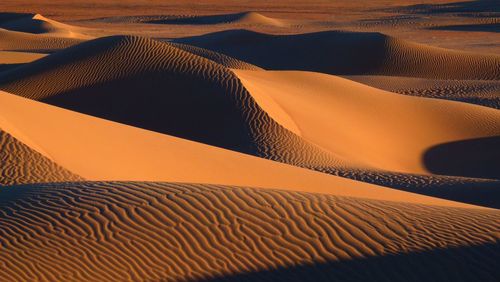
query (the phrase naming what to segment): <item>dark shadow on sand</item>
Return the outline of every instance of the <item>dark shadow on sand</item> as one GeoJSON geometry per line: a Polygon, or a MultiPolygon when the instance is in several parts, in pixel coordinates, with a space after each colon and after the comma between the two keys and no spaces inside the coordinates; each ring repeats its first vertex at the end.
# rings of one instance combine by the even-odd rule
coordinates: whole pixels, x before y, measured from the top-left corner
{"type": "Polygon", "coordinates": [[[465,140],[437,145],[429,149],[424,153],[423,160],[424,164],[429,171],[436,174],[469,177],[495,179],[500,179],[500,136],[489,137],[465,140]]]}
{"type": "Polygon", "coordinates": [[[499,33],[500,31],[500,23],[493,23],[489,24],[482,24],[460,25],[456,25],[440,26],[428,28],[428,29],[433,30],[439,30],[456,31],[460,31],[481,32],[490,32],[499,33]]]}
{"type": "Polygon", "coordinates": [[[362,259],[356,259],[348,261],[320,263],[309,265],[302,265],[276,269],[216,277],[211,279],[197,280],[206,282],[239,281],[253,282],[258,281],[387,281],[413,281],[418,282],[429,281],[456,281],[487,282],[499,281],[500,275],[500,268],[497,264],[500,260],[500,244],[496,243],[482,245],[432,250],[422,252],[392,255],[362,259]]]}

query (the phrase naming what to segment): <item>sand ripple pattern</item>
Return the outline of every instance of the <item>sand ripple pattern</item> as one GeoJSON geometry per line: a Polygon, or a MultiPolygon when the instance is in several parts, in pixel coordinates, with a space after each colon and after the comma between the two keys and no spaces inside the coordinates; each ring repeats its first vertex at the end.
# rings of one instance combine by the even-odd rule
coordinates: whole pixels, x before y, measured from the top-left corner
{"type": "Polygon", "coordinates": [[[52,182],[73,181],[82,180],[82,178],[74,174],[32,149],[5,132],[0,130],[0,186],[42,182],[52,182]]]}
{"type": "MultiPolygon", "coordinates": [[[[494,244],[499,238],[500,214],[497,210],[454,209],[412,204],[375,201],[296,192],[212,186],[197,184],[94,182],[45,184],[10,187],[0,191],[0,244],[2,248],[0,259],[0,276],[6,281],[166,281],[206,279],[231,275],[299,265],[339,262],[411,253],[439,248],[446,249],[482,244],[494,244]]],[[[421,261],[409,259],[404,269],[391,268],[360,272],[347,266],[341,273],[354,279],[391,279],[403,275],[411,277],[442,277],[458,256],[463,254],[458,248],[456,252],[432,255],[428,257],[439,265],[430,274],[421,261]]],[[[493,281],[498,273],[495,263],[499,255],[483,250],[466,254],[481,263],[467,266],[467,273],[458,277],[458,281],[474,277],[480,281],[493,281]]],[[[317,268],[315,276],[320,280],[329,281],[329,274],[338,268],[317,268]]]]}

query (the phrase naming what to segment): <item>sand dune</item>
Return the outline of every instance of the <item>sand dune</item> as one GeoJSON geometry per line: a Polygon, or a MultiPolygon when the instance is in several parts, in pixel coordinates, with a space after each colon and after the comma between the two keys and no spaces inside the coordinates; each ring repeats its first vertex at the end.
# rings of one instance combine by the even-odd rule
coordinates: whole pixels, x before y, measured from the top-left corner
{"type": "Polygon", "coordinates": [[[161,19],[150,19],[143,22],[149,23],[162,24],[174,24],[197,25],[229,24],[244,25],[260,25],[281,26],[285,25],[285,21],[280,20],[268,17],[256,12],[244,12],[240,13],[215,15],[189,16],[172,16],[161,19]]]}
{"type": "Polygon", "coordinates": [[[191,182],[258,187],[312,192],[343,196],[368,198],[389,201],[420,203],[445,206],[466,207],[470,205],[408,193],[325,174],[226,150],[170,136],[136,128],[69,111],[5,93],[0,93],[0,106],[1,112],[0,127],[21,142],[65,168],[89,180],[113,180],[191,182]]]}
{"type": "Polygon", "coordinates": [[[500,81],[496,80],[487,81],[475,80],[440,80],[402,77],[382,76],[345,76],[346,78],[381,89],[406,95],[442,99],[458,101],[481,105],[493,108],[500,109],[500,81]]]}
{"type": "Polygon", "coordinates": [[[226,67],[236,69],[258,70],[262,70],[262,68],[256,66],[243,61],[238,60],[223,54],[190,45],[177,43],[169,43],[176,47],[183,50],[198,56],[203,57],[226,67]]]}
{"type": "Polygon", "coordinates": [[[78,28],[49,19],[39,14],[11,14],[7,13],[1,14],[0,12],[0,28],[20,32],[36,34],[43,34],[52,36],[68,38],[85,39],[91,38],[80,33],[81,28],[78,28]]]}
{"type": "Polygon", "coordinates": [[[276,122],[257,104],[238,79],[229,69],[215,62],[180,49],[173,45],[139,37],[115,36],[86,42],[3,74],[0,78],[0,88],[9,92],[92,115],[212,145],[295,164],[307,163],[318,166],[342,165],[341,160],[317,147],[308,143],[276,122]],[[109,60],[116,64],[107,64],[109,60]]]}
{"type": "Polygon", "coordinates": [[[500,38],[494,37],[499,21],[495,0],[439,0],[423,5],[421,0],[332,1],[328,0],[293,1],[171,0],[137,1],[83,0],[0,0],[0,281],[151,281],[436,281],[499,282],[500,271],[500,38]]]}
{"type": "Polygon", "coordinates": [[[242,60],[266,69],[275,70],[300,70],[347,75],[364,75],[368,74],[445,79],[500,79],[500,56],[494,55],[486,55],[443,49],[405,41],[378,33],[342,32],[331,31],[292,35],[275,35],[265,34],[244,30],[231,30],[174,40],[176,42],[189,44],[208,49],[242,60]]]}
{"type": "MultiPolygon", "coordinates": [[[[433,164],[422,158],[427,150],[437,145],[457,141],[500,135],[500,114],[498,110],[449,101],[411,97],[383,91],[337,77],[325,74],[306,72],[280,72],[235,70],[242,83],[255,98],[267,95],[279,105],[300,130],[300,136],[314,144],[346,159],[353,160],[367,166],[391,171],[411,173],[428,173],[433,164]]],[[[492,154],[487,146],[473,146],[462,148],[476,157],[454,157],[455,162],[449,162],[449,166],[461,167],[474,161],[477,170],[485,173],[482,177],[490,176],[485,167],[495,168],[500,165],[497,161],[491,160],[488,164],[485,159],[477,156],[492,154]]],[[[472,170],[466,170],[471,174],[462,176],[479,176],[472,170]]],[[[439,159],[449,159],[453,156],[444,154],[439,159]]],[[[461,175],[456,173],[450,169],[451,175],[461,175]]],[[[260,104],[269,113],[273,112],[260,104]]]]}
{"type": "MultiPolygon", "coordinates": [[[[496,206],[496,200],[492,203],[485,197],[464,197],[474,190],[486,190],[485,194],[497,193],[491,187],[499,184],[493,181],[414,174],[428,172],[420,162],[423,151],[428,148],[421,145],[407,156],[391,150],[391,144],[398,142],[387,137],[383,149],[364,156],[361,152],[354,156],[343,151],[353,145],[348,141],[355,137],[355,133],[348,131],[343,143],[335,144],[334,140],[319,140],[305,138],[293,115],[289,115],[283,107],[267,94],[260,95],[254,91],[248,92],[246,86],[226,67],[168,44],[137,37],[108,37],[80,44],[3,74],[0,78],[0,88],[19,95],[85,113],[163,133],[294,165],[377,184],[477,204],[496,206]],[[455,189],[434,191],[429,188],[441,188],[451,186],[455,189]],[[331,142],[332,149],[320,142],[331,142]],[[108,61],[117,62],[111,66],[108,61]]],[[[431,146],[476,135],[460,134],[459,129],[453,138],[435,139],[424,144],[431,146]]],[[[332,86],[321,83],[319,89],[329,94],[332,86]]],[[[405,130],[400,125],[392,136],[405,130]]],[[[361,148],[368,150],[370,145],[367,141],[361,148]]],[[[427,133],[434,127],[423,127],[427,133]]],[[[349,122],[344,122],[338,126],[349,126],[349,122]]],[[[276,86],[277,82],[271,81],[270,86],[276,86]]],[[[368,99],[372,96],[366,93],[368,99]]]]}
{"type": "Polygon", "coordinates": [[[253,273],[253,281],[260,281],[267,276],[258,275],[266,270],[315,264],[314,268],[298,276],[284,275],[278,278],[326,280],[340,279],[344,281],[381,280],[409,277],[419,280],[432,280],[437,277],[447,277],[451,271],[461,280],[478,279],[482,281],[494,281],[498,274],[496,245],[499,239],[500,217],[498,211],[439,207],[366,200],[307,193],[200,185],[157,183],[82,182],[78,183],[34,185],[0,189],[0,240],[2,248],[0,275],[9,280],[53,281],[58,280],[85,281],[165,281],[217,279],[242,280],[236,275],[253,273]],[[396,255],[403,256],[391,263],[369,264],[370,260],[382,259],[396,255]],[[419,253],[434,249],[423,259],[419,253]],[[335,265],[323,268],[318,266],[328,263],[335,265]],[[492,244],[483,248],[480,244],[492,244]]]}

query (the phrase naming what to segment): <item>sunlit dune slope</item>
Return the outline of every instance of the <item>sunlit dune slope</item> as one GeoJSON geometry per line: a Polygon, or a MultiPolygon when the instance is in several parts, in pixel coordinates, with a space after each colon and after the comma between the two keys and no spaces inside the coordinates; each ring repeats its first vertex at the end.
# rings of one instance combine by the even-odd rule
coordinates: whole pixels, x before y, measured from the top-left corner
{"type": "Polygon", "coordinates": [[[239,281],[249,275],[245,281],[261,281],[267,277],[266,272],[281,269],[281,275],[272,279],[330,281],[339,279],[343,281],[412,279],[430,281],[437,277],[449,277],[451,272],[462,280],[494,281],[498,274],[497,268],[500,215],[497,210],[484,210],[453,208],[358,199],[296,192],[194,184],[95,182],[59,183],[12,187],[0,190],[0,241],[2,248],[0,275],[6,280],[26,281],[178,281],[208,279],[212,278],[239,281]]]}
{"type": "MultiPolygon", "coordinates": [[[[411,173],[429,173],[435,160],[424,157],[428,150],[435,146],[452,142],[500,136],[500,111],[474,105],[450,101],[407,96],[384,91],[331,75],[310,72],[254,71],[234,70],[246,88],[258,102],[260,97],[269,97],[279,105],[299,129],[302,138],[341,157],[376,168],[392,171],[411,173]]],[[[488,159],[485,157],[495,154],[496,148],[475,144],[461,148],[467,152],[475,152],[461,156],[452,156],[457,152],[451,151],[449,155],[441,155],[440,158],[455,160],[449,166],[457,167],[468,165],[471,169],[460,176],[500,177],[488,174],[500,165],[497,158],[488,159]]],[[[451,168],[447,170],[450,175],[461,175],[451,168]]],[[[260,105],[267,111],[265,104],[260,105]]]]}
{"type": "Polygon", "coordinates": [[[174,40],[177,42],[189,44],[219,52],[266,69],[275,70],[301,70],[337,74],[352,75],[369,74],[446,79],[500,79],[500,56],[470,53],[444,49],[414,43],[377,33],[345,32],[330,31],[292,35],[272,35],[243,30],[231,30],[174,40]]]}
{"type": "Polygon", "coordinates": [[[283,118],[277,122],[261,109],[234,74],[226,67],[213,61],[183,50],[173,45],[144,38],[127,36],[116,36],[92,40],[56,53],[34,62],[4,73],[0,77],[0,89],[16,94],[74,110],[116,121],[217,146],[295,164],[305,163],[318,166],[342,165],[340,159],[303,140],[295,134],[296,130],[284,114],[277,114],[283,118]],[[288,130],[279,124],[286,123],[288,130]]]}
{"type": "Polygon", "coordinates": [[[318,192],[336,195],[384,200],[431,204],[436,205],[465,207],[469,205],[399,191],[342,178],[263,159],[174,137],[140,129],[65,110],[2,92],[0,98],[0,127],[26,145],[51,158],[54,162],[89,180],[118,180],[191,182],[273,188],[312,192],[318,192]]]}

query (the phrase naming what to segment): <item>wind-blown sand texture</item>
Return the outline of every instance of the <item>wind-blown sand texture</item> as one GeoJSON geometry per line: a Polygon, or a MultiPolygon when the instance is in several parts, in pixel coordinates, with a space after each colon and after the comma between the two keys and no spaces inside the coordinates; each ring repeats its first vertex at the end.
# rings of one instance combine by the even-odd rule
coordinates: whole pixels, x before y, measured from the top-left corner
{"type": "Polygon", "coordinates": [[[499,11],[494,0],[455,2],[439,0],[431,4],[415,0],[393,1],[299,1],[157,0],[113,3],[109,1],[3,0],[0,5],[0,281],[472,281],[498,281],[500,253],[500,41],[496,37],[499,11]]]}

